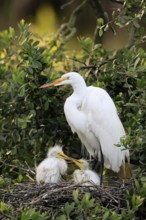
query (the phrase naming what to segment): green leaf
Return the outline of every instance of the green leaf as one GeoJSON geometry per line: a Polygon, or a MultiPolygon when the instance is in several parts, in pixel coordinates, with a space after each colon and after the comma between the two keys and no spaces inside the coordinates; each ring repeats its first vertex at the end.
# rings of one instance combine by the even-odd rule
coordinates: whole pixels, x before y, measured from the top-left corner
{"type": "Polygon", "coordinates": [[[28,67],[27,70],[28,73],[33,74],[33,72],[34,72],[32,67],[28,67]]]}
{"type": "Polygon", "coordinates": [[[109,218],[109,214],[110,216],[109,210],[105,210],[105,212],[102,217],[102,220],[108,220],[109,218]]]}
{"type": "Polygon", "coordinates": [[[136,68],[136,67],[140,61],[141,59],[139,56],[134,63],[134,68],[136,68]]]}
{"type": "Polygon", "coordinates": [[[38,61],[33,61],[33,67],[36,68],[41,69],[42,68],[42,64],[38,61]]]}
{"type": "Polygon", "coordinates": [[[103,34],[103,29],[100,29],[99,32],[99,33],[100,38],[103,34]]]}
{"type": "Polygon", "coordinates": [[[35,47],[39,45],[40,43],[40,41],[35,41],[32,45],[35,47]]]}
{"type": "Polygon", "coordinates": [[[47,220],[48,219],[48,215],[47,217],[46,213],[41,213],[40,211],[36,211],[35,209],[30,208],[26,208],[22,211],[21,215],[21,219],[19,220],[47,220]]]}
{"type": "Polygon", "coordinates": [[[27,123],[23,123],[21,126],[22,130],[23,129],[27,128],[27,123]]]}
{"type": "Polygon", "coordinates": [[[92,44],[92,39],[88,37],[89,38],[84,38],[80,40],[82,47],[85,52],[90,53],[92,44]]]}
{"type": "Polygon", "coordinates": [[[133,20],[133,24],[136,28],[140,28],[140,26],[137,20],[133,20]]]}
{"type": "Polygon", "coordinates": [[[90,199],[90,193],[86,193],[83,198],[82,201],[84,202],[88,202],[90,199]]]}
{"type": "Polygon", "coordinates": [[[104,23],[104,19],[102,18],[98,18],[97,21],[98,26],[102,26],[104,23]]]}
{"type": "Polygon", "coordinates": [[[2,213],[9,210],[8,206],[3,202],[0,202],[0,212],[2,212],[2,213]]]}
{"type": "Polygon", "coordinates": [[[72,202],[70,205],[68,202],[65,204],[65,209],[64,207],[65,213],[67,214],[68,218],[74,209],[75,205],[76,204],[72,202]]]}
{"type": "Polygon", "coordinates": [[[26,121],[22,118],[18,118],[18,122],[22,122],[22,123],[26,121]]]}
{"type": "Polygon", "coordinates": [[[67,220],[67,217],[63,214],[55,218],[55,220],[67,220]]]}
{"type": "Polygon", "coordinates": [[[107,25],[109,24],[105,25],[104,30],[105,31],[109,30],[109,25],[107,25]]]}
{"type": "Polygon", "coordinates": [[[79,195],[79,190],[77,189],[73,191],[73,198],[74,200],[78,205],[79,199],[78,200],[79,195]]]}

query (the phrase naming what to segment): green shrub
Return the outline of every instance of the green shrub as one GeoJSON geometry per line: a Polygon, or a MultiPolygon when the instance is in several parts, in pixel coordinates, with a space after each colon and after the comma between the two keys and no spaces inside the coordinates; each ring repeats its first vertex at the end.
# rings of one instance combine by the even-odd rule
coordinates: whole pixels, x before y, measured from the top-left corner
{"type": "Polygon", "coordinates": [[[47,81],[49,77],[50,81],[60,74],[56,73],[51,67],[53,62],[60,59],[58,47],[56,50],[57,57],[53,51],[51,51],[52,43],[47,41],[45,46],[39,46],[43,42],[40,38],[29,31],[29,25],[22,21],[19,25],[19,36],[15,35],[15,31],[11,28],[7,31],[1,32],[1,43],[0,41],[1,54],[0,73],[2,85],[1,86],[1,94],[0,96],[1,106],[0,110],[1,114],[1,120],[0,124],[1,128],[0,139],[0,155],[1,159],[10,164],[16,165],[8,169],[4,166],[5,175],[8,170],[10,177],[16,178],[18,174],[23,171],[19,167],[24,167],[25,162],[32,167],[46,154],[48,147],[61,140],[65,141],[70,139],[68,136],[68,131],[62,109],[63,109],[63,102],[61,102],[61,97],[65,96],[65,91],[61,90],[59,94],[56,89],[50,89],[49,93],[40,89],[38,87],[47,81]]]}
{"type": "Polygon", "coordinates": [[[105,88],[109,93],[115,102],[127,133],[127,138],[124,144],[130,147],[131,155],[131,162],[145,170],[146,150],[145,151],[146,139],[145,133],[146,129],[146,104],[145,100],[146,94],[146,52],[141,48],[137,47],[137,43],[128,48],[123,48],[114,55],[104,50],[100,44],[94,44],[91,38],[83,38],[79,39],[82,49],[77,55],[69,55],[74,59],[74,64],[67,58],[69,53],[65,48],[65,39],[59,35],[52,40],[43,38],[43,39],[29,31],[29,25],[22,20],[19,25],[19,35],[16,34],[13,28],[9,28],[9,30],[0,33],[1,40],[0,45],[1,50],[0,54],[1,58],[0,63],[1,91],[0,97],[1,105],[0,111],[1,113],[1,119],[0,124],[1,128],[0,139],[0,155],[3,165],[3,172],[12,178],[24,179],[25,167],[32,167],[40,161],[42,157],[45,157],[48,147],[61,142],[65,147],[65,151],[73,156],[79,155],[80,149],[79,150],[80,142],[77,137],[72,134],[64,116],[63,109],[63,105],[67,96],[71,93],[71,89],[63,87],[57,88],[51,88],[48,90],[42,90],[38,87],[43,84],[48,80],[51,81],[65,72],[73,70],[78,71],[84,76],[88,85],[93,85],[105,88]],[[56,65],[62,65],[64,70],[58,71],[56,65]],[[5,163],[15,166],[4,166],[5,163]],[[114,57],[106,59],[109,55],[114,57]],[[88,67],[89,59],[90,63],[89,68],[88,67]]]}

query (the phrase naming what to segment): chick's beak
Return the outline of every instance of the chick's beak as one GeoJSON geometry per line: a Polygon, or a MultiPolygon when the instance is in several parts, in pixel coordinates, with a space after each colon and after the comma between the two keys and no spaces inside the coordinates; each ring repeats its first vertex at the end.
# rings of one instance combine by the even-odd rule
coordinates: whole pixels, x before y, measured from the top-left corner
{"type": "Polygon", "coordinates": [[[66,160],[71,160],[71,158],[67,156],[67,155],[63,153],[59,153],[58,156],[60,158],[66,160]]]}
{"type": "Polygon", "coordinates": [[[79,168],[81,167],[82,163],[81,161],[76,159],[70,158],[79,168]]]}
{"type": "Polygon", "coordinates": [[[45,84],[39,87],[42,88],[46,88],[59,85],[63,80],[61,79],[63,78],[60,78],[50,83],[45,84]]]}

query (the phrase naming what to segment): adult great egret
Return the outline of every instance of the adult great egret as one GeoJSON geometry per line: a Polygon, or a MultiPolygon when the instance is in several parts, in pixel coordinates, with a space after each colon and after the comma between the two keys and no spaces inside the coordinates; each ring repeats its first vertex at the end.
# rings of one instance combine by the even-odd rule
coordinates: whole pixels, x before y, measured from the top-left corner
{"type": "Polygon", "coordinates": [[[57,145],[49,149],[47,154],[47,158],[42,161],[38,166],[36,169],[36,178],[37,184],[48,183],[58,183],[61,179],[62,175],[63,175],[66,173],[68,166],[65,160],[69,159],[68,158],[68,156],[63,153],[62,148],[61,146],[57,145]]]}
{"type": "Polygon", "coordinates": [[[97,87],[91,86],[87,87],[85,82],[82,76],[75,72],[70,72],[63,75],[58,79],[51,83],[45,84],[39,88],[45,88],[53,86],[58,86],[62,85],[67,84],[71,85],[73,89],[72,95],[66,99],[64,106],[64,110],[67,122],[70,126],[73,133],[77,133],[79,138],[84,146],[85,146],[90,155],[98,159],[101,163],[101,183],[102,181],[102,177],[103,165],[107,168],[112,170],[117,173],[125,162],[126,158],[129,162],[129,150],[122,146],[118,147],[115,145],[120,144],[120,139],[125,136],[125,131],[123,126],[120,120],[114,103],[112,99],[109,95],[104,89],[97,87]]]}
{"type": "Polygon", "coordinates": [[[93,171],[89,168],[89,164],[86,160],[82,159],[78,160],[72,159],[72,161],[81,169],[76,169],[73,173],[73,179],[76,184],[81,184],[83,186],[91,186],[92,183],[98,185],[100,185],[100,178],[98,174],[93,171]]]}

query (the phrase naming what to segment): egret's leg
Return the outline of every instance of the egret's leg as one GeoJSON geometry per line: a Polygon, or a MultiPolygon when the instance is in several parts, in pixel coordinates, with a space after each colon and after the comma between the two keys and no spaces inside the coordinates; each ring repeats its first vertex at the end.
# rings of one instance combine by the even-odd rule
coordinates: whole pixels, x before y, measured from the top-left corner
{"type": "Polygon", "coordinates": [[[93,159],[93,162],[92,169],[98,172],[99,172],[99,164],[98,157],[96,155],[93,159]]]}
{"type": "Polygon", "coordinates": [[[102,185],[103,181],[103,175],[104,163],[104,159],[102,151],[101,150],[101,155],[100,168],[100,187],[102,185]]]}
{"type": "Polygon", "coordinates": [[[102,185],[103,179],[103,175],[104,161],[103,152],[102,154],[101,146],[100,149],[100,155],[98,155],[100,159],[98,161],[98,157],[96,155],[94,158],[93,169],[98,173],[100,173],[100,185],[102,185]]]}
{"type": "Polygon", "coordinates": [[[84,145],[82,143],[81,145],[81,154],[82,158],[88,159],[89,154],[86,149],[84,145]]]}
{"type": "Polygon", "coordinates": [[[101,152],[100,155],[100,161],[99,161],[97,156],[94,157],[94,159],[92,169],[96,171],[98,173],[100,173],[100,185],[102,185],[103,179],[103,175],[104,163],[104,159],[102,151],[99,152],[101,152]]]}

